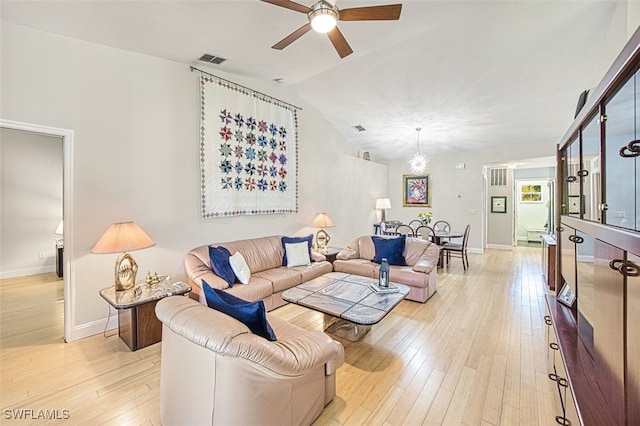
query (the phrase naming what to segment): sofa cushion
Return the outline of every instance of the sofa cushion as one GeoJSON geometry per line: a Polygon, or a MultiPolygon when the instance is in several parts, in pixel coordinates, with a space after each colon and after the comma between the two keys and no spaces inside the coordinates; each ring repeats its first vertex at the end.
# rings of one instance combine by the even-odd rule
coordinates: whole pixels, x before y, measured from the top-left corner
{"type": "Polygon", "coordinates": [[[375,247],[375,257],[371,260],[376,263],[380,263],[386,258],[390,265],[406,266],[406,262],[403,254],[406,240],[406,236],[402,235],[402,236],[392,238],[388,238],[376,236],[371,236],[375,247]]]}
{"type": "Polygon", "coordinates": [[[279,267],[259,272],[254,275],[255,278],[261,278],[270,281],[272,286],[272,292],[275,293],[297,286],[302,282],[300,273],[294,268],[279,267]]]}
{"type": "Polygon", "coordinates": [[[287,262],[287,257],[285,244],[290,243],[294,243],[307,242],[308,246],[308,252],[311,259],[311,250],[313,238],[313,234],[303,237],[287,237],[283,236],[281,239],[282,247],[285,251],[282,261],[282,266],[287,266],[288,260],[287,262]]]}
{"type": "Polygon", "coordinates": [[[236,252],[234,255],[230,256],[229,260],[231,268],[238,279],[242,284],[248,284],[251,276],[251,272],[244,258],[240,252],[236,252]]]}
{"type": "Polygon", "coordinates": [[[246,325],[253,333],[271,341],[277,341],[276,336],[266,318],[266,310],[263,301],[252,302],[248,302],[232,295],[225,291],[211,288],[206,281],[203,280],[203,288],[208,306],[214,309],[224,313],[236,319],[246,325]]]}
{"type": "Polygon", "coordinates": [[[236,280],[235,274],[230,264],[229,259],[231,255],[228,249],[220,246],[218,247],[209,246],[209,254],[211,266],[214,272],[228,283],[229,287],[232,287],[236,280]]]}
{"type": "Polygon", "coordinates": [[[310,257],[310,253],[308,249],[308,243],[306,241],[298,243],[285,243],[285,255],[287,259],[287,267],[306,266],[310,265],[311,262],[310,257]]]}

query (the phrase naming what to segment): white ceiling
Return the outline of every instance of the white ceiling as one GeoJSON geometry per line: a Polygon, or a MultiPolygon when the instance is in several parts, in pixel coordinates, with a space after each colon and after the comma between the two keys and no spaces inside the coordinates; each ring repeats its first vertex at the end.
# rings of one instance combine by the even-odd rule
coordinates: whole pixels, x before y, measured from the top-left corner
{"type": "MultiPolygon", "coordinates": [[[[416,149],[417,127],[421,127],[420,146],[431,154],[464,150],[474,150],[532,142],[557,143],[571,123],[579,93],[593,84],[595,65],[616,5],[614,1],[430,1],[404,0],[400,21],[340,22],[339,27],[355,53],[341,60],[325,35],[310,32],[281,52],[269,47],[307,22],[306,15],[255,0],[207,1],[0,1],[0,17],[5,21],[204,68],[205,64],[196,60],[207,52],[229,59],[214,69],[268,81],[278,79],[319,111],[360,151],[370,151],[374,160],[407,158],[416,149]],[[354,125],[362,125],[366,132],[356,132],[354,125]]],[[[375,0],[338,0],[337,5],[342,8],[395,3],[375,0]]],[[[310,6],[315,0],[301,0],[297,2],[310,6]]]]}

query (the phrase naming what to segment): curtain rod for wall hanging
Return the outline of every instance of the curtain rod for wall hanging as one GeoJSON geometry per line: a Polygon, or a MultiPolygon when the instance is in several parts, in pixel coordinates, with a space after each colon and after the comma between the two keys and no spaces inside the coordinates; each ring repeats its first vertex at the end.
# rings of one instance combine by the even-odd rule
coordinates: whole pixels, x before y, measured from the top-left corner
{"type": "Polygon", "coordinates": [[[302,111],[302,108],[284,101],[278,99],[271,96],[239,84],[215,75],[197,68],[193,66],[190,66],[190,72],[197,71],[201,73],[201,74],[205,74],[216,79],[220,82],[227,84],[232,85],[237,88],[241,88],[245,90],[254,95],[260,96],[269,100],[275,101],[281,104],[297,110],[302,111]]]}

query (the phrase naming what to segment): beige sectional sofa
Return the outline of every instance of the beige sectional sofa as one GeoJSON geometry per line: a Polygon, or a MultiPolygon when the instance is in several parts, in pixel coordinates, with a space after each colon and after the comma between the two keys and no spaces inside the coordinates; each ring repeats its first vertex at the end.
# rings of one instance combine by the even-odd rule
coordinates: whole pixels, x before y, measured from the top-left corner
{"type": "Polygon", "coordinates": [[[162,423],[166,425],[309,425],[318,417],[326,405],[334,398],[336,390],[336,371],[344,362],[344,347],[322,332],[302,329],[267,313],[267,318],[279,340],[273,342],[251,333],[243,323],[223,313],[207,307],[187,297],[174,296],[159,300],[155,312],[163,324],[160,384],[160,403],[162,423]]]}
{"type": "MultiPolygon", "coordinates": [[[[390,281],[410,286],[410,292],[405,298],[413,301],[424,302],[432,296],[437,290],[437,266],[439,255],[439,247],[429,241],[417,238],[406,238],[404,255],[407,266],[401,266],[391,265],[389,275],[390,281]]],[[[338,253],[337,259],[333,264],[334,271],[359,275],[377,279],[380,265],[371,261],[375,256],[375,246],[371,236],[367,235],[354,239],[347,247],[338,253]]]]}
{"type": "Polygon", "coordinates": [[[264,300],[265,308],[269,311],[286,304],[282,299],[281,295],[283,291],[324,274],[332,271],[332,266],[323,255],[312,251],[312,263],[308,266],[300,266],[289,268],[282,265],[285,252],[282,243],[282,236],[270,236],[264,237],[206,245],[195,248],[188,253],[185,258],[185,267],[192,293],[197,296],[202,304],[206,305],[202,284],[203,279],[213,288],[224,290],[242,299],[249,301],[264,300]],[[251,273],[249,284],[245,285],[236,282],[230,289],[228,283],[213,272],[209,255],[209,245],[214,246],[221,246],[227,248],[232,255],[239,251],[246,261],[251,273]]]}

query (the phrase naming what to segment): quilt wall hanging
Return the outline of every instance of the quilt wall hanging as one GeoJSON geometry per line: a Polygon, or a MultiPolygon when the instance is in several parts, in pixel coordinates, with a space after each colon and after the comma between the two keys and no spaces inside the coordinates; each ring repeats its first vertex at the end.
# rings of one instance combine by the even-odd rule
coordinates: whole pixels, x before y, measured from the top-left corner
{"type": "Polygon", "coordinates": [[[299,108],[261,93],[201,71],[200,75],[201,95],[200,140],[201,191],[201,212],[203,218],[282,213],[294,213],[298,211],[298,136],[297,113],[299,108]]]}

